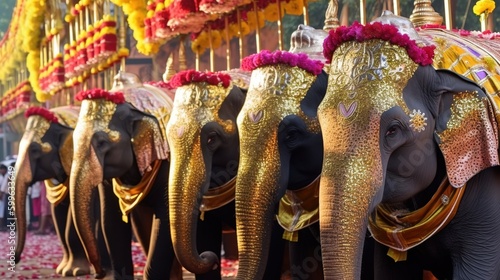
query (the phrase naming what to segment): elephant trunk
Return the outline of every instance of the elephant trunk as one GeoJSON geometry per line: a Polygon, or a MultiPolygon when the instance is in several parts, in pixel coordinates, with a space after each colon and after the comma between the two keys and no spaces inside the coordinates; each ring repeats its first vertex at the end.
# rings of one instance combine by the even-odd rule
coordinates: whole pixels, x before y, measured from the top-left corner
{"type": "Polygon", "coordinates": [[[26,200],[27,190],[31,181],[32,183],[33,176],[30,163],[30,159],[25,149],[20,149],[20,154],[15,167],[16,172],[15,177],[15,202],[16,228],[17,234],[16,233],[17,242],[16,240],[15,260],[17,264],[20,261],[21,255],[23,251],[25,243],[27,226],[26,215],[26,200]]]}
{"type": "Polygon", "coordinates": [[[83,244],[89,261],[94,267],[96,274],[96,278],[103,278],[105,273],[101,266],[97,243],[92,229],[91,212],[90,204],[93,188],[103,181],[103,171],[93,148],[86,151],[75,151],[75,159],[72,168],[70,178],[70,199],[71,209],[78,234],[83,244]]]}
{"type": "Polygon", "coordinates": [[[334,119],[331,123],[323,121],[322,126],[328,128],[323,130],[324,146],[325,152],[320,185],[319,205],[320,217],[320,232],[322,255],[325,279],[360,279],[361,273],[361,262],[368,215],[372,209],[381,199],[381,190],[384,175],[379,144],[379,124],[374,120],[372,129],[338,125],[341,121],[334,119]]]}
{"type": "Polygon", "coordinates": [[[242,141],[241,149],[240,162],[236,187],[236,216],[239,259],[238,279],[262,279],[266,267],[270,244],[272,225],[275,213],[275,206],[279,198],[277,185],[279,181],[280,165],[277,147],[262,145],[259,141],[252,143],[254,141],[242,141]],[[265,146],[261,149],[256,148],[256,147],[265,146]]]}
{"type": "Polygon", "coordinates": [[[198,141],[190,150],[193,152],[181,152],[172,145],[171,152],[171,167],[169,179],[169,208],[170,216],[171,234],[174,250],[181,265],[191,272],[197,274],[203,274],[208,272],[217,268],[219,261],[215,253],[209,251],[199,254],[196,245],[197,222],[199,218],[199,213],[201,196],[204,192],[204,186],[208,186],[207,182],[207,171],[204,164],[201,148],[198,141]]]}

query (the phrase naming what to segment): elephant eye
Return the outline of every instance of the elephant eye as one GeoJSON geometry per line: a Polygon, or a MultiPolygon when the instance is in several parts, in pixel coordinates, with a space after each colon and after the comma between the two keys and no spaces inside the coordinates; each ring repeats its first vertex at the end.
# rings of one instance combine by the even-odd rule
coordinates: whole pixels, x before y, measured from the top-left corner
{"type": "Polygon", "coordinates": [[[217,134],[218,133],[213,132],[209,134],[207,138],[207,144],[212,144],[216,142],[217,134]]]}
{"type": "Polygon", "coordinates": [[[392,136],[392,135],[396,134],[397,130],[398,130],[398,126],[397,125],[393,125],[391,126],[390,126],[388,130],[387,130],[385,135],[388,136],[392,136]]]}
{"type": "Polygon", "coordinates": [[[287,131],[287,135],[285,136],[285,140],[288,141],[292,141],[296,140],[299,134],[299,131],[296,129],[289,129],[291,130],[287,131]]]}

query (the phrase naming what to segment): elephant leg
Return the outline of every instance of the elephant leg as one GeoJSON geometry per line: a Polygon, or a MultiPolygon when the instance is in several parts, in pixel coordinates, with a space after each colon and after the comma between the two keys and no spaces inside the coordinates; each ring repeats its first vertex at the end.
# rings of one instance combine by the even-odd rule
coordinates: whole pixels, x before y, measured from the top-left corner
{"type": "Polygon", "coordinates": [[[285,250],[285,240],[282,238],[283,234],[283,230],[281,226],[275,221],[272,228],[270,247],[268,261],[264,275],[263,279],[280,279],[281,277],[283,266],[283,261],[285,250]]]}
{"type": "Polygon", "coordinates": [[[111,261],[111,263],[113,270],[114,279],[133,279],[134,270],[132,258],[131,243],[132,233],[130,223],[126,223],[122,221],[122,215],[119,206],[118,200],[110,186],[101,183],[98,188],[99,192],[101,210],[101,225],[104,238],[111,261]]]}
{"type": "Polygon", "coordinates": [[[56,269],[56,274],[62,274],[63,269],[66,265],[69,258],[69,250],[67,242],[65,236],[65,231],[67,220],[67,216],[69,209],[69,198],[67,197],[64,201],[60,202],[56,207],[54,204],[51,204],[51,210],[56,233],[59,240],[62,246],[63,252],[63,256],[61,261],[56,269]]]}
{"type": "Polygon", "coordinates": [[[98,243],[98,248],[102,267],[107,271],[112,271],[112,266],[110,256],[107,247],[103,232],[103,229],[101,221],[101,217],[100,202],[98,188],[93,192],[92,203],[93,206],[92,211],[92,217],[94,218],[93,222],[94,234],[98,243]]]}
{"type": "Polygon", "coordinates": [[[377,242],[374,242],[374,279],[387,280],[423,280],[423,269],[418,265],[415,262],[411,261],[412,257],[408,251],[407,261],[401,261],[395,262],[392,258],[387,255],[388,248],[385,246],[377,242]]]}
{"type": "Polygon", "coordinates": [[[149,251],[151,235],[151,231],[153,224],[153,220],[154,212],[152,208],[147,206],[143,204],[137,204],[134,208],[130,214],[132,223],[132,227],[134,235],[139,243],[140,243],[144,253],[147,257],[149,251]]]}
{"type": "Polygon", "coordinates": [[[67,211],[67,219],[65,233],[65,237],[68,245],[69,251],[69,257],[67,262],[65,266],[62,271],[62,275],[67,276],[77,276],[86,275],[91,273],[90,263],[88,262],[86,254],[82,244],[77,233],[76,229],[74,225],[71,211],[67,211]]]}
{"type": "Polygon", "coordinates": [[[167,209],[163,209],[165,210],[164,214],[156,215],[153,224],[150,243],[149,252],[146,265],[144,269],[144,279],[160,280],[161,279],[170,279],[169,275],[170,275],[175,258],[175,254],[172,246],[170,228],[167,209]]]}
{"type": "Polygon", "coordinates": [[[376,241],[369,235],[371,235],[367,229],[367,232],[365,238],[363,251],[361,276],[361,280],[370,280],[374,279],[374,246],[376,241]]]}
{"type": "Polygon", "coordinates": [[[110,255],[107,246],[103,231],[104,229],[100,220],[101,219],[97,219],[95,222],[95,234],[98,244],[99,253],[101,257],[101,263],[104,269],[108,271],[112,271],[112,265],[110,255]]]}
{"type": "Polygon", "coordinates": [[[319,242],[318,243],[319,237],[318,224],[314,224],[307,228],[303,229],[298,232],[298,241],[296,242],[289,241],[290,267],[290,272],[292,279],[310,279],[314,280],[319,279],[324,279],[323,272],[323,268],[321,256],[321,246],[319,242]]]}
{"type": "MultiPolygon", "coordinates": [[[[222,229],[221,221],[217,215],[216,210],[213,211],[205,212],[204,216],[204,220],[198,220],[197,229],[197,247],[200,253],[202,252],[209,251],[214,252],[217,256],[220,261],[221,259],[222,229]]],[[[221,269],[220,262],[216,269],[204,274],[196,274],[196,280],[216,280],[221,279],[221,269]]]]}

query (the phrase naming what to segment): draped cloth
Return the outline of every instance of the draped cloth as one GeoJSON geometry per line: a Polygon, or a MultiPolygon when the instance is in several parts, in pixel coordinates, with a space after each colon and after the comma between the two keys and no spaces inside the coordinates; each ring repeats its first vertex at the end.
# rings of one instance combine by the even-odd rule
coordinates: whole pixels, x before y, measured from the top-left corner
{"type": "Polygon", "coordinates": [[[396,209],[385,204],[380,204],[376,209],[374,215],[370,215],[368,227],[375,240],[384,245],[389,247],[388,255],[396,261],[406,260],[406,251],[424,242],[445,227],[454,217],[458,208],[466,187],[454,188],[446,178],[427,204],[420,208],[412,212],[402,209],[396,209]]]}
{"type": "Polygon", "coordinates": [[[122,219],[124,222],[128,222],[128,213],[140,202],[145,198],[151,189],[155,181],[162,162],[161,160],[156,160],[153,164],[151,169],[144,173],[140,181],[137,185],[133,186],[128,186],[122,183],[117,177],[112,180],[114,194],[119,198],[119,203],[120,209],[122,213],[122,219]]]}
{"type": "Polygon", "coordinates": [[[311,225],[319,221],[319,177],[305,187],[297,190],[287,190],[285,194],[279,202],[279,207],[278,214],[276,218],[281,227],[285,230],[282,237],[287,240],[297,242],[298,240],[298,231],[311,225]]]}

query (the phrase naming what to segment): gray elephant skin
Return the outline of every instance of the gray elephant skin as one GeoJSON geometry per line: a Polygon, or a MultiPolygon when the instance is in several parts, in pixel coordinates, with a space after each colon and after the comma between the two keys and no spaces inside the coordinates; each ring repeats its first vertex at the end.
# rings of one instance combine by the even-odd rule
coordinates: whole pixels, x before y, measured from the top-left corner
{"type": "Polygon", "coordinates": [[[456,33],[439,29],[423,29],[417,34],[408,20],[387,14],[375,22],[366,25],[356,24],[331,31],[325,42],[325,57],[331,61],[327,94],[318,109],[318,117],[322,128],[325,152],[320,187],[320,216],[322,251],[325,279],[359,279],[364,236],[367,226],[377,242],[374,255],[375,279],[422,279],[422,270],[429,270],[440,279],[500,279],[500,172],[498,156],[498,103],[494,102],[499,91],[499,78],[498,55],[498,40],[489,40],[473,34],[465,38],[456,33]]]}
{"type": "MultiPolygon", "coordinates": [[[[164,130],[170,114],[172,100],[162,89],[141,83],[135,75],[121,72],[115,78],[113,91],[94,89],[81,93],[75,98],[82,103],[80,114],[73,137],[75,149],[70,179],[71,206],[75,217],[76,227],[85,247],[87,255],[96,272],[96,277],[102,278],[106,273],[100,265],[95,241],[89,227],[89,203],[87,196],[94,186],[105,180],[111,180],[113,193],[118,197],[122,217],[125,222],[132,216],[132,220],[144,224],[135,227],[137,239],[146,246],[147,262],[144,271],[144,279],[169,279],[171,270],[175,257],[171,242],[168,209],[168,199],[167,190],[169,166],[168,147],[164,130]]],[[[130,248],[131,235],[129,231],[109,238],[122,238],[128,241],[127,252],[130,248]]],[[[114,271],[115,277],[123,277],[124,271],[114,271]]],[[[125,278],[129,275],[134,271],[126,271],[125,278]]]]}
{"type": "MultiPolygon", "coordinates": [[[[178,73],[168,83],[177,88],[172,115],[167,126],[172,162],[170,171],[169,186],[171,226],[174,249],[181,264],[190,271],[196,274],[196,279],[221,279],[220,257],[223,228],[235,229],[235,213],[234,192],[239,159],[239,143],[236,119],[245,99],[245,92],[235,82],[245,80],[248,87],[249,73],[235,69],[228,72],[203,72],[191,70],[178,73]],[[197,251],[202,251],[201,256],[197,251]]],[[[278,233],[275,238],[273,257],[274,266],[269,266],[265,274],[268,279],[278,279],[281,273],[281,262],[283,251],[281,237],[278,233]]]]}
{"type": "MultiPolygon", "coordinates": [[[[246,99],[237,121],[240,137],[240,162],[236,187],[236,208],[239,261],[238,279],[262,279],[271,245],[271,237],[276,229],[272,227],[276,222],[280,200],[286,193],[301,189],[308,185],[317,186],[315,182],[321,172],[323,150],[321,133],[316,117],[316,111],[326,91],[327,75],[322,69],[323,64],[319,61],[311,60],[304,54],[294,54],[287,52],[275,52],[263,51],[258,54],[249,56],[242,61],[242,68],[252,72],[249,88],[246,99]]],[[[321,263],[318,226],[314,225],[295,228],[293,220],[287,229],[295,232],[299,239],[290,243],[291,267],[290,274],[294,277],[310,277],[315,280],[322,277],[321,263]],[[314,267],[308,271],[304,270],[303,264],[306,257],[311,259],[314,267]]],[[[293,201],[303,212],[314,211],[314,207],[304,205],[301,209],[301,200],[314,199],[314,190],[310,196],[293,201]]]]}
{"type": "MultiPolygon", "coordinates": [[[[57,107],[50,110],[40,107],[31,107],[26,110],[27,125],[20,143],[19,154],[15,168],[15,194],[17,223],[16,262],[20,261],[26,238],[26,197],[28,187],[35,182],[45,180],[49,202],[51,203],[51,212],[57,235],[63,249],[63,258],[56,269],[56,273],[66,276],[76,276],[89,274],[91,269],[83,248],[75,229],[69,205],[69,198],[68,194],[69,188],[69,175],[73,150],[72,135],[74,126],[78,117],[79,107],[71,106],[57,107]]],[[[94,225],[99,227],[95,232],[99,232],[100,251],[106,266],[110,265],[103,239],[102,233],[99,225],[94,225]]]]}

